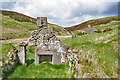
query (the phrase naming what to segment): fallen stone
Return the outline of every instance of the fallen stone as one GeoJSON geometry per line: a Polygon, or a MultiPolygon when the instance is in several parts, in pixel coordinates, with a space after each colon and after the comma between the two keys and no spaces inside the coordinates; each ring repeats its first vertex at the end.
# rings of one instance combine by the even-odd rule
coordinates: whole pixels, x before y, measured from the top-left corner
{"type": "Polygon", "coordinates": [[[78,53],[79,51],[75,49],[73,49],[72,52],[74,53],[78,53]]]}

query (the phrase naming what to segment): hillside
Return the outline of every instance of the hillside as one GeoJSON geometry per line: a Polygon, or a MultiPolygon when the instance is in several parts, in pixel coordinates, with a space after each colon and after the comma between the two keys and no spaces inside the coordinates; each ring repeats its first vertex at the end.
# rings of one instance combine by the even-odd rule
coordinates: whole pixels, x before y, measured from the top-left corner
{"type": "Polygon", "coordinates": [[[82,35],[77,37],[77,38],[73,39],[69,38],[63,39],[61,40],[70,46],[69,47],[72,49],[74,49],[79,52],[76,54],[79,56],[80,62],[79,67],[78,65],[79,73],[79,78],[97,78],[95,77],[100,78],[118,78],[118,25],[120,22],[116,21],[112,21],[106,24],[96,25],[95,27],[98,29],[102,29],[111,28],[111,30],[101,33],[93,34],[82,35]]]}
{"type": "MultiPolygon", "coordinates": [[[[2,39],[8,39],[23,38],[30,37],[30,31],[33,30],[37,29],[36,20],[35,18],[32,18],[28,16],[15,12],[11,11],[5,11],[1,10],[1,12],[0,16],[2,19],[0,21],[0,25],[2,25],[2,39]]],[[[54,24],[48,23],[48,26],[49,28],[52,32],[53,33],[57,35],[63,35],[61,36],[69,35],[69,32],[68,32],[62,27],[54,24]]]]}
{"type": "Polygon", "coordinates": [[[110,17],[106,17],[97,19],[89,20],[77,25],[70,27],[65,28],[66,30],[70,32],[73,31],[80,30],[85,28],[89,25],[94,26],[104,24],[106,24],[112,21],[118,21],[118,16],[112,16],[110,17]]]}
{"type": "MultiPolygon", "coordinates": [[[[101,30],[110,28],[111,29],[104,32],[102,32],[95,34],[90,34],[78,36],[78,37],[74,39],[70,38],[61,38],[61,40],[69,46],[71,50],[75,50],[77,51],[76,55],[77,54],[80,60],[80,61],[78,65],[78,78],[118,78],[118,23],[120,23],[120,21],[111,21],[106,24],[104,24],[96,25],[95,28],[101,30]]],[[[34,53],[35,47],[27,47],[28,51],[27,52],[27,64],[29,65],[24,65],[16,64],[16,67],[12,70],[9,72],[4,73],[6,79],[7,78],[47,78],[66,78],[74,76],[75,73],[70,76],[70,71],[69,73],[70,66],[69,68],[68,64],[62,65],[53,65],[47,62],[48,63],[41,63],[40,65],[36,66],[34,64],[34,53]]],[[[4,62],[5,61],[9,60],[6,55],[8,54],[8,52],[14,53],[13,50],[14,47],[18,49],[18,46],[13,46],[18,44],[16,43],[13,44],[12,42],[8,44],[2,44],[2,58],[4,58],[4,62]]],[[[32,29],[36,28],[34,27],[35,24],[28,22],[22,22],[22,23],[21,25],[25,24],[29,24],[31,27],[31,29],[32,29]],[[31,26],[32,24],[33,26],[31,26]]],[[[21,29],[21,28],[17,26],[14,28],[14,26],[10,26],[12,27],[12,29],[16,29],[16,28],[21,29]]],[[[8,19],[12,20],[14,20],[7,16],[6,16],[2,16],[8,19]]],[[[19,24],[21,23],[21,22],[16,21],[15,20],[13,21],[19,24]]],[[[9,66],[13,62],[8,61],[9,66]]],[[[5,32],[9,32],[11,30],[9,30],[5,32]]],[[[25,28],[26,31],[26,27],[21,27],[24,28],[25,28]]],[[[53,26],[48,26],[51,27],[53,26]]]]}

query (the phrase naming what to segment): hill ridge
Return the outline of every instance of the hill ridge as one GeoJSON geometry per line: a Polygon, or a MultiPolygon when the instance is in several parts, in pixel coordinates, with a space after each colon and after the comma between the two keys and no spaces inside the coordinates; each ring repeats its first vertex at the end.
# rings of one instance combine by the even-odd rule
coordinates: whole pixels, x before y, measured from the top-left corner
{"type": "MultiPolygon", "coordinates": [[[[2,37],[0,39],[1,40],[11,39],[20,38],[30,37],[30,31],[38,29],[37,28],[37,22],[36,24],[37,19],[33,18],[30,17],[23,14],[17,12],[9,11],[0,10],[1,12],[0,18],[1,16],[2,18],[0,21],[1,21],[2,29],[2,37]]],[[[48,23],[48,27],[51,31],[53,34],[63,36],[70,35],[69,32],[62,27],[54,24],[48,23]]]]}
{"type": "Polygon", "coordinates": [[[105,24],[110,23],[108,22],[115,20],[116,21],[120,20],[118,18],[118,16],[109,16],[111,17],[107,17],[95,19],[89,20],[79,24],[75,25],[71,27],[66,27],[65,29],[70,32],[72,31],[84,29],[85,28],[89,25],[93,26],[103,24],[105,24]]]}
{"type": "MultiPolygon", "coordinates": [[[[23,16],[32,20],[37,21],[37,19],[26,15],[25,14],[13,11],[4,10],[0,10],[0,12],[7,12],[19,15],[19,16],[23,16]]],[[[48,23],[48,24],[56,26],[60,26],[55,24],[50,23],[48,23]]],[[[3,15],[4,15],[4,14],[3,13],[3,15]]],[[[9,14],[8,15],[9,17],[9,14]]]]}

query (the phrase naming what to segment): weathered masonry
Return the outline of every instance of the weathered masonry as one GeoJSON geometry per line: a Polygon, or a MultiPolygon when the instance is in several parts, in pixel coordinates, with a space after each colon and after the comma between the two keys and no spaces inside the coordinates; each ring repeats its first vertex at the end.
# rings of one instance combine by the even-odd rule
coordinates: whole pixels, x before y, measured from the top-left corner
{"type": "MultiPolygon", "coordinates": [[[[52,33],[48,28],[47,23],[47,18],[45,17],[37,17],[37,30],[35,30],[31,32],[31,36],[28,41],[28,46],[35,46],[35,65],[37,65],[42,62],[47,61],[51,62],[53,64],[62,64],[66,62],[67,53],[68,49],[68,46],[65,44],[53,34],[52,33]]],[[[26,50],[22,48],[21,50],[20,48],[19,54],[23,54],[19,57],[20,61],[20,63],[21,61],[23,65],[25,62],[26,57],[24,55],[26,54],[26,50]],[[21,60],[22,57],[22,60],[24,56],[24,61],[21,60]]],[[[20,46],[23,47],[25,48],[25,46],[20,46]]]]}
{"type": "Polygon", "coordinates": [[[26,47],[27,45],[23,42],[19,44],[19,48],[18,53],[19,61],[21,64],[25,64],[26,60],[26,47]]]}
{"type": "Polygon", "coordinates": [[[85,34],[89,34],[98,33],[98,32],[93,25],[93,29],[89,24],[87,28],[85,28],[84,33],[85,34]]]}

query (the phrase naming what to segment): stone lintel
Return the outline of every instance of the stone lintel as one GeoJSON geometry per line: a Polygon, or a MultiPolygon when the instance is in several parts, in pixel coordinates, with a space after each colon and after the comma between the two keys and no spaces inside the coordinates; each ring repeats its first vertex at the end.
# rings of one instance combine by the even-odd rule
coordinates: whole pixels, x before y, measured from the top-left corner
{"type": "Polygon", "coordinates": [[[57,52],[46,51],[42,51],[37,54],[39,55],[52,55],[56,53],[57,52]]]}
{"type": "Polygon", "coordinates": [[[20,46],[27,46],[27,43],[23,42],[18,45],[20,46]]]}

